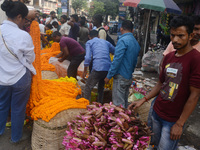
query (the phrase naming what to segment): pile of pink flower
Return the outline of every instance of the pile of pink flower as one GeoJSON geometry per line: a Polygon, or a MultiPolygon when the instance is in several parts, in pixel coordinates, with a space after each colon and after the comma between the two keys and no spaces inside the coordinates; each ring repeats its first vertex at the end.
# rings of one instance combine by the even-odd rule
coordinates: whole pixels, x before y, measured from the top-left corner
{"type": "Polygon", "coordinates": [[[108,104],[101,105],[100,103],[93,103],[93,105],[88,105],[87,110],[76,117],[76,120],[68,123],[68,128],[66,132],[68,134],[64,138],[63,143],[66,149],[79,150],[87,149],[92,150],[102,149],[105,150],[121,150],[119,149],[127,150],[131,149],[136,150],[146,149],[149,144],[151,132],[149,128],[141,121],[135,116],[134,112],[114,105],[112,103],[108,104]]]}

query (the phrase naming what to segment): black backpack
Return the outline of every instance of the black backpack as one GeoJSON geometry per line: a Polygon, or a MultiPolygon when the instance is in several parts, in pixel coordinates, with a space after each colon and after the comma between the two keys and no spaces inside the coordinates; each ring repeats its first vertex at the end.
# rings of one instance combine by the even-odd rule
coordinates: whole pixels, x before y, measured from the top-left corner
{"type": "MultiPolygon", "coordinates": [[[[110,42],[115,48],[116,45],[113,39],[106,33],[106,40],[106,41],[110,42]]],[[[105,33],[106,31],[102,26],[102,28],[99,29],[98,32],[103,29],[104,30],[105,30],[105,33]]]]}

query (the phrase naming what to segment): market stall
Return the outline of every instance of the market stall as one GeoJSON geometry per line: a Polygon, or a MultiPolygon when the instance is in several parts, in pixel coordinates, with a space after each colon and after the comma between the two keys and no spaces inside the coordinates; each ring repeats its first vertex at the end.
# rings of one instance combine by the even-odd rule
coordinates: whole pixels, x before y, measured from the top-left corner
{"type": "MultiPolygon", "coordinates": [[[[60,48],[58,43],[53,43],[51,47],[43,50],[40,47],[40,39],[39,28],[37,22],[33,21],[30,34],[31,34],[35,47],[36,58],[34,64],[38,75],[33,76],[30,99],[27,105],[27,114],[34,120],[32,136],[32,149],[36,150],[40,149],[43,150],[70,149],[104,149],[111,150],[120,148],[121,149],[145,149],[149,146],[151,132],[144,122],[143,122],[136,116],[134,112],[128,110],[121,107],[115,107],[112,103],[103,105],[96,103],[89,105],[89,101],[83,98],[77,99],[77,96],[81,94],[81,88],[75,78],[62,77],[58,79],[59,75],[56,71],[56,65],[49,64],[49,59],[60,52],[60,48]]],[[[139,85],[139,80],[135,80],[138,82],[136,85],[139,85]]],[[[112,88],[109,84],[107,88],[112,88]]]]}
{"type": "Polygon", "coordinates": [[[35,48],[34,50],[36,55],[35,60],[33,64],[36,70],[37,74],[33,76],[32,81],[31,93],[29,101],[27,105],[27,115],[31,117],[34,121],[32,140],[32,149],[46,149],[50,150],[61,149],[63,148],[62,141],[66,128],[67,122],[73,120],[78,113],[84,109],[89,105],[89,101],[83,98],[77,99],[76,98],[80,93],[81,95],[81,90],[77,83],[76,79],[66,77],[52,80],[52,76],[57,77],[54,72],[56,67],[48,63],[49,58],[58,54],[60,51],[59,43],[53,43],[51,47],[43,50],[41,50],[40,43],[40,37],[39,26],[37,22],[33,21],[30,28],[30,34],[32,38],[35,48]],[[42,79],[42,74],[43,76],[46,79],[42,79]]]}

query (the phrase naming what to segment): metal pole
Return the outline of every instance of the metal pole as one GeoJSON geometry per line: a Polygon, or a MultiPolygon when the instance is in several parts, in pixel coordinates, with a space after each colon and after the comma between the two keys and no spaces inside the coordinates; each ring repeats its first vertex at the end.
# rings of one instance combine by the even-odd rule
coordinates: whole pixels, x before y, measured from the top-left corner
{"type": "Polygon", "coordinates": [[[149,28],[150,20],[151,15],[151,11],[150,9],[149,14],[147,25],[146,33],[145,38],[145,42],[144,47],[143,56],[144,56],[147,44],[147,40],[149,28]]]}

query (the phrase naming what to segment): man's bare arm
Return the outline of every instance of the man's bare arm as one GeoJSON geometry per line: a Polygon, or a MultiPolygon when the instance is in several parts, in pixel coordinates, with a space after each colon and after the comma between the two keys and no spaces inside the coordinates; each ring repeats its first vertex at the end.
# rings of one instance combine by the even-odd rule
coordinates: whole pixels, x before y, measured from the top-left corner
{"type": "Polygon", "coordinates": [[[57,61],[62,62],[66,59],[67,59],[68,55],[69,55],[69,51],[67,46],[62,49],[63,51],[63,52],[62,58],[61,58],[57,61]]]}
{"type": "Polygon", "coordinates": [[[146,99],[144,98],[140,99],[139,101],[133,102],[129,105],[128,109],[132,109],[133,106],[133,109],[135,109],[141,106],[146,100],[147,99],[148,100],[158,95],[162,86],[162,82],[161,84],[160,79],[155,86],[151,91],[146,97],[146,99]]]}

